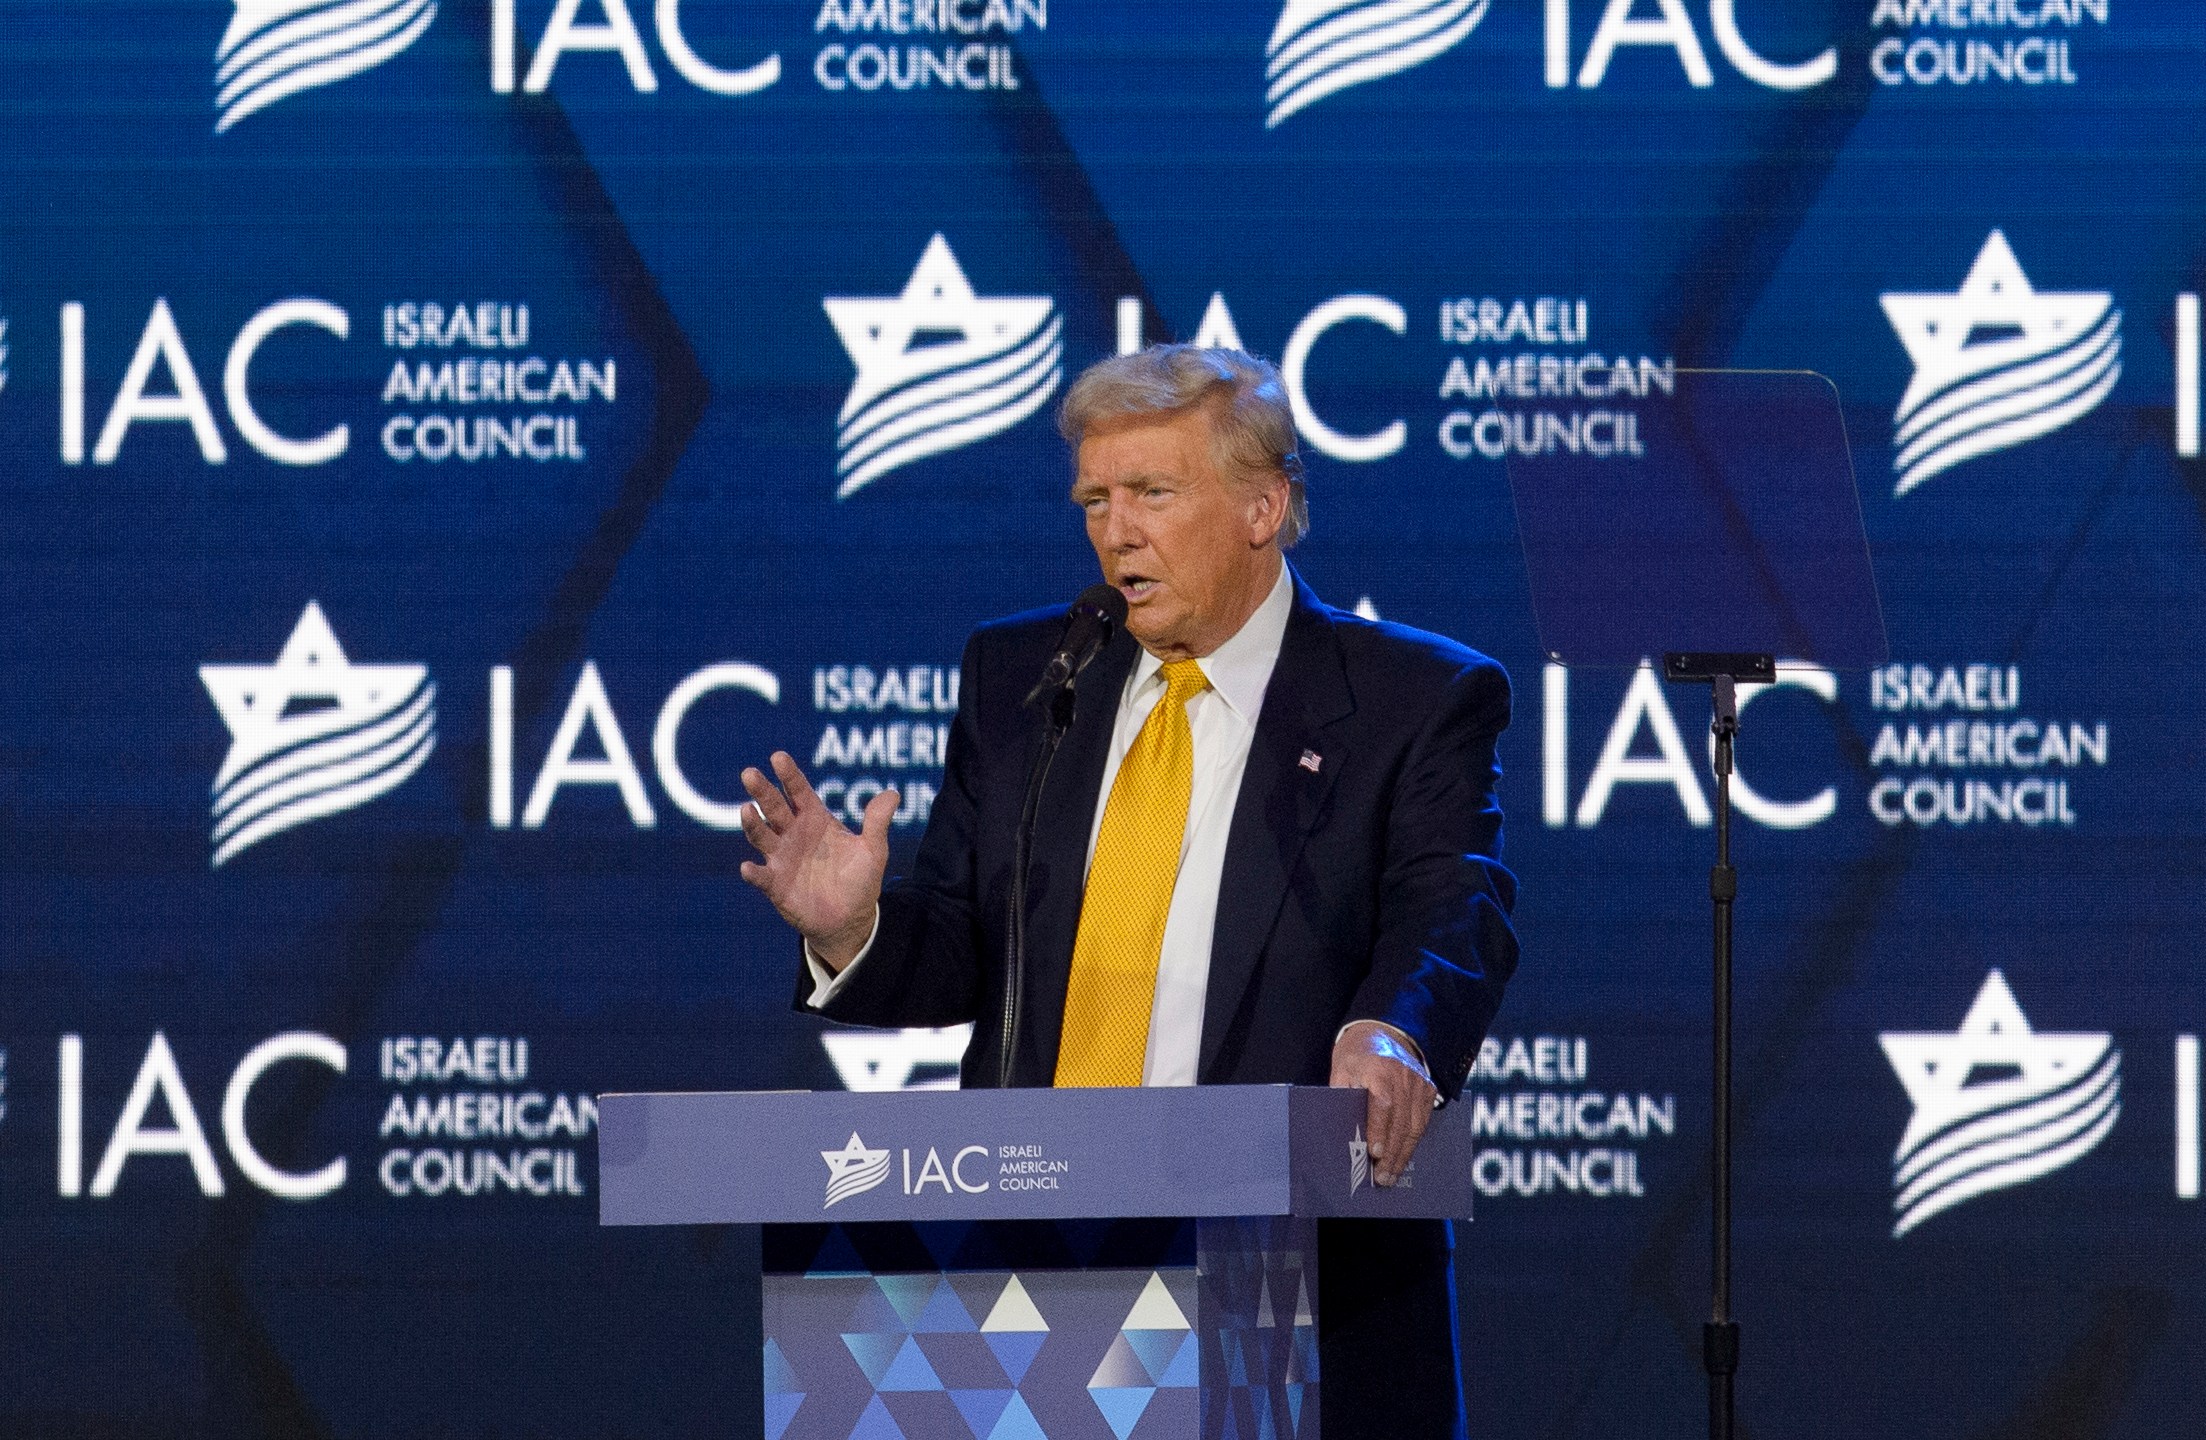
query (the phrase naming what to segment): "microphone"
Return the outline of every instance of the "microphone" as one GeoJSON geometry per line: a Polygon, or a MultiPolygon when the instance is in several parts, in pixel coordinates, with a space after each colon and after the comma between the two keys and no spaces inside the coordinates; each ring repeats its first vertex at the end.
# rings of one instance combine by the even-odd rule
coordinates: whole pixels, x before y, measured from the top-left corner
{"type": "Polygon", "coordinates": [[[1009,1088],[1013,1081],[1019,1047],[1027,959],[1026,910],[1033,835],[1043,790],[1054,756],[1072,723],[1074,706],[1073,682],[1109,641],[1115,628],[1124,622],[1129,607],[1123,594],[1108,584],[1090,586],[1072,604],[1055,652],[1024,704],[1049,699],[1047,721],[1030,764],[1027,787],[1014,842],[1013,866],[1007,901],[1007,940],[997,1078],[999,1087],[1009,1088]]]}
{"type": "Polygon", "coordinates": [[[1040,678],[1023,703],[1028,706],[1071,684],[1109,641],[1115,628],[1125,622],[1128,606],[1123,593],[1106,583],[1088,587],[1072,604],[1055,652],[1040,678]]]}

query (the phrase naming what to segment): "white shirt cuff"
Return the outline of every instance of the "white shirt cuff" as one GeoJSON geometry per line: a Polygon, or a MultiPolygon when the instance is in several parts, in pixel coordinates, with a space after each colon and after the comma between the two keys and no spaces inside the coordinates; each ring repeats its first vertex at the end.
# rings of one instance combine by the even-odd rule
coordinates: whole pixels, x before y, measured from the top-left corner
{"type": "Polygon", "coordinates": [[[872,926],[864,944],[848,964],[838,973],[830,971],[813,950],[808,939],[803,944],[804,956],[808,971],[814,983],[814,989],[806,1004],[811,1009],[820,1009],[843,989],[852,974],[870,950],[878,933],[881,913],[876,905],[872,926]]]}
{"type": "Polygon", "coordinates": [[[1400,1042],[1427,1073],[1428,1082],[1430,1068],[1423,1055],[1421,1048],[1413,1038],[1397,1027],[1387,1022],[1373,1018],[1366,1017],[1350,1020],[1336,1032],[1335,1042],[1336,1046],[1348,1029],[1357,1024],[1366,1024],[1376,1026],[1400,1042]]]}

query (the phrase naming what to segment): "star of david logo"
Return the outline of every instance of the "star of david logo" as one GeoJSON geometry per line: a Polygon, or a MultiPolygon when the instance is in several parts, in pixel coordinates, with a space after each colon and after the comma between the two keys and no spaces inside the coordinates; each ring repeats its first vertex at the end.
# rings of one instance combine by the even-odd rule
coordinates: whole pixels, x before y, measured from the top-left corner
{"type": "Polygon", "coordinates": [[[2034,1032],[2001,972],[1992,970],[1956,1032],[1886,1032],[1880,1042],[1914,1109],[1894,1156],[1899,1235],[1940,1211],[1971,1197],[2034,1179],[2071,1162],[2098,1144],[2119,1116],[2119,1055],[2106,1032],[2034,1032]]]}
{"type": "Polygon", "coordinates": [[[1266,129],[1273,128],[1298,111],[1345,88],[1395,74],[1430,61],[1460,43],[1480,23],[1492,0],[1293,0],[1287,0],[1266,47],[1266,129]]]}
{"type": "Polygon", "coordinates": [[[422,664],[352,664],[319,606],[309,601],[273,664],[207,664],[198,672],[232,739],[214,783],[215,866],[271,833],[358,806],[394,788],[419,768],[434,746],[434,689],[422,664]]]}
{"type": "Polygon", "coordinates": [[[217,49],[217,134],[245,117],[292,94],[327,85],[374,68],[414,44],[436,18],[438,0],[235,0],[235,10],[217,49]]]}
{"type": "Polygon", "coordinates": [[[1962,460],[2004,449],[2064,426],[2099,404],[2120,375],[2119,315],[2108,292],[2041,292],[2033,287],[2002,231],[1992,230],[1956,293],[1884,293],[1881,306],[1915,368],[1898,408],[1897,496],[1962,460]]]}
{"type": "Polygon", "coordinates": [[[889,1151],[885,1149],[868,1149],[856,1132],[852,1132],[846,1145],[840,1150],[824,1150],[819,1152],[829,1171],[823,1208],[829,1207],[851,1197],[872,1190],[885,1182],[889,1175],[889,1151]]]}
{"type": "Polygon", "coordinates": [[[896,467],[1000,433],[1042,406],[1061,377],[1061,321],[1049,296],[982,297],[976,293],[943,234],[933,235],[900,294],[890,297],[828,297],[821,303],[857,373],[838,417],[840,499],[896,467]]]}

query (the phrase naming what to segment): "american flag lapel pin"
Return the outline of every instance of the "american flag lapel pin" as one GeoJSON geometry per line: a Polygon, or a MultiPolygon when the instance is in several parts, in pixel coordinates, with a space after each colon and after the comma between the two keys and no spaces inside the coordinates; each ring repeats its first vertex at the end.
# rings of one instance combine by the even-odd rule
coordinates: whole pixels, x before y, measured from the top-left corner
{"type": "Polygon", "coordinates": [[[1299,767],[1313,774],[1318,774],[1322,761],[1320,755],[1313,750],[1304,749],[1298,762],[1299,767]]]}

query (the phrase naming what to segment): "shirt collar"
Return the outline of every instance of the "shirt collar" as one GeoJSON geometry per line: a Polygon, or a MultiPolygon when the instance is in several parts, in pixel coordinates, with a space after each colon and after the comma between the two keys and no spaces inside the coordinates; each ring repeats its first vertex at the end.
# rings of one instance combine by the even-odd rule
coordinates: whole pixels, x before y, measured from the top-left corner
{"type": "MultiPolygon", "coordinates": [[[[1279,656],[1295,592],[1288,567],[1283,561],[1271,592],[1238,631],[1210,654],[1196,661],[1214,691],[1244,720],[1253,724],[1259,712],[1270,677],[1279,656]]],[[[1156,680],[1164,663],[1145,649],[1141,649],[1127,694],[1130,699],[1156,680]]]]}

